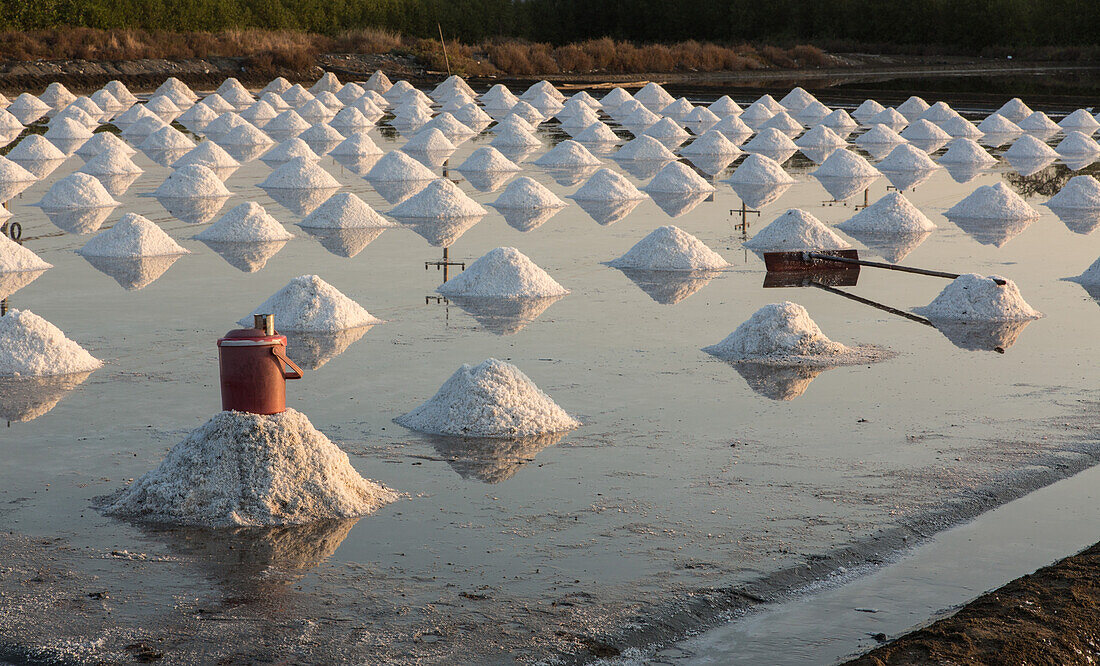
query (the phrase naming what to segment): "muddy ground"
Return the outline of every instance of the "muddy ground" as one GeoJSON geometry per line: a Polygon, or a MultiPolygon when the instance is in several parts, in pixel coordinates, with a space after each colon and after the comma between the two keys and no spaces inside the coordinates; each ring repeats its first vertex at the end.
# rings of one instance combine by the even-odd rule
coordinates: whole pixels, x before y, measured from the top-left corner
{"type": "Polygon", "coordinates": [[[848,663],[852,666],[875,666],[915,664],[1095,664],[1100,657],[1100,543],[1086,550],[1014,581],[976,599],[951,616],[899,638],[848,663]]]}

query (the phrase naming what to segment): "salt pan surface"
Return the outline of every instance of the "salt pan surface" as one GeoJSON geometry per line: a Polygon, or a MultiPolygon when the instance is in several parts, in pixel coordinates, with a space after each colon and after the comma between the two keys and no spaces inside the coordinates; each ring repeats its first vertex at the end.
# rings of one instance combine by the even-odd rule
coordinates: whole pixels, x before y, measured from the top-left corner
{"type": "Polygon", "coordinates": [[[176,243],[169,235],[148,219],[135,213],[127,213],[114,226],[91,239],[76,252],[84,256],[127,258],[189,254],[190,252],[176,243]]]}
{"type": "Polygon", "coordinates": [[[0,318],[0,376],[31,376],[58,375],[93,371],[101,367],[103,363],[93,357],[77,343],[67,338],[62,331],[52,324],[28,310],[13,309],[0,318]]]}
{"type": "Polygon", "coordinates": [[[611,267],[659,271],[693,271],[720,270],[728,267],[729,263],[694,236],[674,226],[670,225],[657,228],[636,244],[625,254],[609,263],[611,267]]]}
{"type": "Polygon", "coordinates": [[[464,364],[440,389],[435,396],[412,411],[396,419],[397,423],[411,429],[434,434],[472,437],[511,438],[570,430],[581,426],[544,393],[518,368],[508,363],[491,358],[474,367],[464,364]]]}
{"type": "Polygon", "coordinates": [[[962,275],[948,284],[928,306],[914,308],[914,312],[933,320],[958,321],[1015,321],[1035,319],[1044,315],[1033,309],[1024,301],[1015,282],[997,276],[986,277],[971,273],[962,275]],[[994,278],[1005,281],[1004,285],[997,284],[994,278]]]}
{"type": "Polygon", "coordinates": [[[162,464],[107,501],[102,509],[106,514],[153,522],[215,527],[288,525],[366,515],[399,498],[395,491],[362,478],[344,453],[298,411],[291,409],[276,415],[259,415],[240,412],[220,412],[170,450],[162,464]]]}

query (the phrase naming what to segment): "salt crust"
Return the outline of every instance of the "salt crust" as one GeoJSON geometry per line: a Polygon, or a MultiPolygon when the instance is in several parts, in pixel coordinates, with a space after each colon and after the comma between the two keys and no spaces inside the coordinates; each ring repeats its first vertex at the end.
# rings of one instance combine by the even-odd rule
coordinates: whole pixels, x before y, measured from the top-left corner
{"type": "Polygon", "coordinates": [[[94,371],[103,366],[102,362],[93,357],[77,343],[67,338],[61,330],[41,317],[28,310],[13,309],[0,319],[0,376],[36,376],[59,375],[94,371]]]}
{"type": "Polygon", "coordinates": [[[1052,197],[1044,204],[1052,209],[1100,210],[1100,181],[1090,175],[1080,175],[1072,178],[1052,197]]]}
{"type": "Polygon", "coordinates": [[[986,277],[972,273],[962,275],[949,283],[929,305],[912,310],[934,321],[1021,321],[1039,318],[1044,315],[1029,306],[1023,299],[1016,284],[1012,281],[998,276],[986,277]],[[1007,283],[1000,286],[994,279],[1003,280],[1007,283]]]}
{"type": "Polygon", "coordinates": [[[714,192],[716,188],[683,163],[676,161],[663,166],[660,170],[644,188],[647,193],[679,194],[705,192],[714,192]]]}
{"type": "Polygon", "coordinates": [[[196,164],[190,164],[173,171],[157,189],[153,194],[157,197],[197,199],[198,198],[228,198],[231,194],[224,184],[212,170],[204,166],[196,164]]]}
{"type": "Polygon", "coordinates": [[[291,159],[273,170],[264,181],[258,184],[260,188],[301,190],[318,189],[337,189],[341,186],[337,180],[315,162],[305,157],[300,156],[291,159]]]}
{"type": "Polygon", "coordinates": [[[915,206],[899,192],[890,192],[849,219],[835,226],[846,232],[861,232],[881,234],[909,234],[932,231],[937,227],[915,206]]]}
{"type": "Polygon", "coordinates": [[[372,183],[376,181],[393,182],[424,181],[436,179],[436,175],[425,165],[399,150],[392,150],[381,157],[364,178],[372,183]]]}
{"type": "Polygon", "coordinates": [[[460,190],[454,183],[447,179],[440,178],[434,180],[417,193],[394,207],[389,214],[397,219],[427,219],[444,220],[448,219],[484,216],[487,212],[483,207],[460,190]]]}
{"type": "Polygon", "coordinates": [[[622,175],[607,168],[601,168],[590,177],[584,183],[570,198],[580,201],[591,201],[603,203],[646,199],[647,195],[641,191],[622,175]]]}
{"type": "Polygon", "coordinates": [[[92,175],[76,172],[54,183],[45,194],[39,204],[43,209],[52,210],[98,208],[114,207],[120,205],[107,191],[99,180],[92,175]]]}
{"type": "Polygon", "coordinates": [[[491,358],[474,367],[465,364],[448,379],[433,397],[410,412],[396,419],[396,423],[411,429],[433,434],[470,437],[513,438],[570,430],[581,426],[514,365],[491,358]]]}
{"type": "Polygon", "coordinates": [[[190,252],[175,242],[169,235],[148,219],[135,213],[127,213],[113,227],[93,237],[76,252],[84,256],[97,257],[130,258],[190,254],[190,252]]]}
{"type": "MultiPolygon", "coordinates": [[[[303,275],[293,279],[284,287],[253,310],[253,314],[273,314],[278,331],[283,332],[333,333],[349,329],[371,326],[382,322],[362,307],[316,275],[303,275]]],[[[249,315],[237,323],[248,328],[253,324],[253,318],[249,315]]]]}
{"type": "Polygon", "coordinates": [[[888,355],[884,350],[872,347],[849,347],[831,340],[825,336],[803,306],[789,301],[767,305],[759,309],[728,336],[717,344],[704,348],[705,352],[728,361],[775,365],[832,366],[864,363],[881,359],[888,355]]]}
{"type": "Polygon", "coordinates": [[[262,242],[285,241],[294,237],[275,218],[268,214],[262,206],[255,202],[246,202],[234,207],[221,216],[215,223],[195,236],[197,240],[231,242],[262,242]]]}
{"type": "Polygon", "coordinates": [[[982,186],[943,213],[948,219],[955,218],[988,219],[1007,221],[1014,220],[1035,220],[1041,215],[1021,197],[1013,191],[1003,182],[999,182],[994,185],[982,186]]]}
{"type": "Polygon", "coordinates": [[[718,254],[709,248],[700,240],[675,226],[669,225],[660,227],[647,235],[622,256],[612,261],[608,265],[617,268],[622,268],[658,271],[709,271],[725,269],[730,265],[718,254]]]}
{"type": "Polygon", "coordinates": [[[215,527],[289,525],[366,515],[399,498],[397,492],[361,477],[344,453],[298,411],[291,409],[277,415],[259,415],[240,412],[220,412],[169,451],[162,464],[107,500],[101,510],[106,514],[149,522],[215,527]]]}
{"type": "Polygon", "coordinates": [[[565,295],[570,293],[529,258],[513,247],[500,247],[492,250],[473,262],[466,270],[437,288],[439,293],[449,296],[463,296],[481,298],[545,298],[565,295]]]}
{"type": "Polygon", "coordinates": [[[474,151],[458,168],[459,171],[484,173],[518,172],[523,169],[491,146],[484,146],[474,151]]]}
{"type": "Polygon", "coordinates": [[[847,249],[852,246],[811,214],[800,209],[789,209],[744,243],[744,247],[755,250],[768,251],[820,250],[847,249]]]}
{"type": "Polygon", "coordinates": [[[5,235],[0,235],[0,274],[18,272],[47,270],[53,266],[43,260],[31,250],[12,240],[5,235]]]}
{"type": "Polygon", "coordinates": [[[491,205],[498,209],[515,209],[538,210],[549,208],[562,208],[568,205],[548,189],[530,177],[523,176],[512,181],[491,205]]]}
{"type": "Polygon", "coordinates": [[[389,228],[396,225],[383,217],[354,193],[342,192],[336,194],[328,199],[302,220],[298,225],[304,228],[327,229],[389,228]]]}

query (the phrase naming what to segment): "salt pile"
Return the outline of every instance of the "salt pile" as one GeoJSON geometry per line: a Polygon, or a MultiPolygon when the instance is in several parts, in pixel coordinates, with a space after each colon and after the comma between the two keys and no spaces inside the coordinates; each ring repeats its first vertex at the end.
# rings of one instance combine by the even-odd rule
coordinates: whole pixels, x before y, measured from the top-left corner
{"type": "Polygon", "coordinates": [[[59,375],[94,371],[104,365],[75,342],[67,338],[62,331],[52,324],[28,310],[13,309],[0,318],[0,376],[28,376],[59,375]]]}
{"type": "Polygon", "coordinates": [[[489,142],[492,146],[505,148],[536,147],[541,145],[541,142],[529,131],[518,126],[512,125],[503,128],[495,134],[497,135],[489,142]]]}
{"type": "Polygon", "coordinates": [[[469,437],[512,438],[571,430],[582,425],[557,405],[514,365],[491,358],[474,367],[465,364],[445,382],[435,396],[407,414],[395,419],[396,423],[411,429],[433,434],[469,437]]]}
{"type": "Polygon", "coordinates": [[[937,124],[950,136],[956,138],[960,137],[973,138],[977,138],[982,136],[983,132],[977,128],[969,121],[964,118],[957,114],[937,124]]]}
{"type": "Polygon", "coordinates": [[[0,235],[0,274],[22,272],[32,272],[43,271],[53,267],[52,265],[44,261],[31,250],[10,239],[5,235],[0,235]]]}
{"type": "Polygon", "coordinates": [[[902,144],[894,147],[891,151],[877,166],[878,170],[882,172],[920,172],[936,170],[941,168],[924,151],[920,150],[909,144],[902,144]]]}
{"type": "Polygon", "coordinates": [[[343,86],[336,75],[331,72],[327,72],[312,85],[308,90],[315,95],[324,92],[337,93],[343,86]]]}
{"type": "Polygon", "coordinates": [[[750,154],[742,162],[727,181],[731,183],[764,186],[789,185],[794,183],[795,179],[783,170],[782,166],[774,160],[762,155],[750,154]]]}
{"type": "Polygon", "coordinates": [[[1023,132],[1021,128],[1013,122],[1002,115],[996,113],[988,116],[977,126],[977,129],[984,134],[1019,134],[1023,132]]]}
{"type": "Polygon", "coordinates": [[[223,180],[241,166],[239,162],[232,157],[222,148],[212,141],[203,141],[171,164],[172,169],[178,169],[191,165],[201,165],[211,170],[223,180]]]}
{"type": "Polygon", "coordinates": [[[868,99],[863,102],[852,112],[852,116],[858,119],[866,124],[870,124],[868,120],[884,110],[886,108],[874,100],[868,99]]]}
{"type": "Polygon", "coordinates": [[[63,117],[51,123],[49,128],[45,134],[45,138],[52,140],[86,140],[92,138],[92,133],[85,124],[79,122],[71,118],[63,117]]]}
{"type": "Polygon", "coordinates": [[[1055,123],[1043,112],[1038,111],[1033,113],[1026,118],[1017,122],[1019,127],[1029,133],[1042,134],[1054,134],[1062,129],[1055,123]]]}
{"type": "Polygon", "coordinates": [[[1062,129],[1068,132],[1077,131],[1089,136],[1094,133],[1100,125],[1086,109],[1078,109],[1061,120],[1058,124],[1062,129]]]}
{"type": "Polygon", "coordinates": [[[1054,149],[1044,142],[1031,135],[1024,135],[1014,142],[1005,152],[1004,155],[1008,160],[1039,160],[1056,159],[1059,155],[1054,149]]]}
{"type": "Polygon", "coordinates": [[[561,168],[595,166],[603,163],[581,144],[572,140],[565,140],[533,162],[538,166],[561,168]]]}
{"type": "Polygon", "coordinates": [[[404,182],[433,180],[437,177],[433,172],[421,163],[399,150],[392,150],[381,157],[367,175],[365,179],[372,183],[379,182],[404,182]]]}
{"type": "Polygon", "coordinates": [[[954,280],[927,306],[914,308],[913,311],[935,321],[1018,321],[1036,319],[1044,315],[1029,306],[1023,299],[1015,283],[999,276],[986,277],[971,273],[962,275],[954,280]],[[997,279],[1007,283],[997,285],[997,279]]]}
{"type": "MultiPolygon", "coordinates": [[[[854,142],[859,146],[872,145],[891,145],[905,143],[906,139],[893,130],[883,125],[873,125],[871,129],[859,136],[854,142]]],[[[906,131],[909,131],[914,126],[910,126],[906,131]]]]}
{"type": "Polygon", "coordinates": [[[732,141],[738,142],[742,141],[753,134],[753,130],[747,125],[737,116],[729,116],[722,119],[716,124],[711,129],[721,132],[732,141]]]}
{"type": "Polygon", "coordinates": [[[255,126],[261,128],[276,117],[280,113],[267,103],[261,100],[254,103],[246,108],[239,114],[242,119],[246,120],[255,126]]]}
{"type": "MultiPolygon", "coordinates": [[[[176,121],[193,132],[200,133],[204,131],[206,127],[218,117],[217,113],[205,104],[201,103],[193,106],[178,117],[176,121]]],[[[114,123],[118,124],[118,118],[114,123]]]]}
{"type": "Polygon", "coordinates": [[[1100,259],[1097,259],[1094,263],[1089,266],[1081,275],[1070,278],[1066,278],[1066,280],[1076,282],[1083,285],[1090,286],[1100,286],[1100,259]]]}
{"type": "Polygon", "coordinates": [[[857,232],[879,234],[912,234],[932,231],[937,227],[923,213],[898,192],[890,192],[852,217],[835,227],[846,232],[857,232]]]}
{"type": "MultiPolygon", "coordinates": [[[[283,332],[333,333],[343,330],[375,325],[382,322],[358,304],[316,275],[303,275],[293,279],[284,287],[254,309],[253,314],[269,313],[274,314],[279,330],[283,332]]],[[[239,324],[246,327],[251,326],[254,319],[250,316],[239,320],[239,324]]]]}
{"type": "Polygon", "coordinates": [[[744,247],[755,250],[766,251],[827,250],[851,248],[851,245],[811,214],[800,209],[790,209],[758,232],[749,240],[744,243],[744,247]]]}
{"type": "Polygon", "coordinates": [[[382,155],[383,151],[375,143],[366,132],[360,131],[352,133],[345,139],[331,150],[329,154],[334,157],[361,158],[378,155],[382,155]]]}
{"type": "MultiPolygon", "coordinates": [[[[340,111],[335,115],[330,123],[333,127],[344,133],[368,129],[374,125],[374,122],[363,110],[356,106],[349,106],[340,111]]],[[[362,106],[367,109],[373,112],[377,112],[377,109],[367,99],[362,106]]],[[[382,115],[379,111],[377,115],[382,115]]]]}
{"type": "Polygon", "coordinates": [[[7,201],[31,186],[38,180],[36,176],[15,162],[0,155],[0,202],[7,201]]]}
{"type": "Polygon", "coordinates": [[[450,154],[456,150],[456,146],[446,137],[442,131],[436,128],[426,128],[419,131],[400,149],[406,153],[429,153],[450,154]]]}
{"type": "Polygon", "coordinates": [[[156,225],[143,216],[133,213],[127,213],[113,227],[97,235],[87,242],[77,253],[89,257],[104,257],[127,258],[189,254],[190,252],[176,243],[171,237],[156,225]]]}
{"type": "Polygon", "coordinates": [[[324,155],[345,140],[346,137],[329,124],[322,123],[313,126],[303,132],[297,137],[306,142],[317,154],[324,155]]]}
{"type": "Polygon", "coordinates": [[[172,172],[154,192],[155,197],[187,199],[222,198],[227,198],[232,195],[216,173],[202,165],[193,164],[184,166],[172,172]]]}
{"type": "Polygon", "coordinates": [[[677,140],[683,141],[690,137],[690,134],[680,127],[676,122],[669,118],[663,118],[648,126],[643,134],[657,139],[666,141],[677,140]]]}
{"type": "Polygon", "coordinates": [[[359,197],[353,193],[343,192],[332,196],[300,222],[299,226],[309,229],[389,228],[396,225],[384,218],[359,197]]]}
{"type": "Polygon", "coordinates": [[[72,93],[62,84],[58,82],[51,82],[38,98],[42,101],[54,109],[60,109],[66,107],[76,99],[76,95],[72,93]]]}
{"type": "Polygon", "coordinates": [[[794,142],[800,148],[839,148],[847,143],[831,129],[823,125],[818,125],[808,131],[794,142]]]}
{"type": "Polygon", "coordinates": [[[767,105],[763,104],[758,100],[745,109],[738,117],[748,126],[754,128],[758,128],[777,112],[771,110],[767,105]]]}
{"type": "Polygon", "coordinates": [[[82,166],[78,171],[98,177],[140,174],[145,171],[135,164],[126,153],[113,148],[102,151],[82,166]]]}
{"type": "Polygon", "coordinates": [[[1052,209],[1100,210],[1100,183],[1091,175],[1080,175],[1072,178],[1052,197],[1044,204],[1052,209]]]}
{"type": "MultiPolygon", "coordinates": [[[[621,124],[626,127],[636,134],[658,123],[662,118],[643,106],[631,112],[621,119],[621,124]]],[[[621,107],[619,113],[623,112],[621,107]]]]}
{"type": "Polygon", "coordinates": [[[1055,147],[1056,152],[1062,156],[1091,156],[1100,154],[1100,145],[1093,139],[1082,132],[1074,130],[1069,132],[1065,138],[1055,147]]]}
{"type": "Polygon", "coordinates": [[[931,142],[945,142],[951,139],[949,134],[939,127],[930,121],[920,118],[900,133],[901,137],[910,141],[931,142]]]}
{"type": "MultiPolygon", "coordinates": [[[[836,131],[850,131],[857,127],[856,121],[843,109],[836,109],[821,119],[820,124],[836,131]]],[[[889,130],[885,126],[879,125],[874,126],[889,130]]]]}
{"type": "Polygon", "coordinates": [[[930,106],[926,101],[918,96],[912,96],[897,107],[897,111],[910,121],[919,118],[930,106]]]}
{"type": "Polygon", "coordinates": [[[1033,220],[1039,218],[1040,214],[1021,197],[1010,189],[1005,183],[999,182],[994,185],[982,186],[943,213],[949,219],[961,218],[966,219],[988,219],[1000,221],[1033,220]]]}
{"type": "Polygon", "coordinates": [[[141,118],[141,119],[127,126],[122,132],[122,136],[134,144],[140,143],[155,131],[167,125],[163,120],[155,116],[141,118]]]}
{"type": "Polygon", "coordinates": [[[17,118],[23,125],[28,125],[36,121],[50,111],[51,107],[34,96],[27,93],[22,93],[8,105],[6,110],[17,118]]]}
{"type": "Polygon", "coordinates": [[[380,70],[376,70],[368,79],[364,85],[365,90],[375,91],[379,93],[386,93],[393,85],[385,73],[380,70]]]}
{"type": "Polygon", "coordinates": [[[751,140],[742,147],[747,152],[761,154],[772,158],[779,162],[785,161],[799,149],[786,134],[775,128],[768,128],[762,130],[751,140]]]}
{"type": "Polygon", "coordinates": [[[909,122],[905,117],[896,110],[892,108],[887,108],[882,111],[869,118],[867,122],[870,124],[881,124],[897,131],[907,126],[909,122]]]}
{"type": "Polygon", "coordinates": [[[476,132],[457,120],[451,113],[444,111],[444,112],[428,121],[421,129],[433,128],[439,130],[452,142],[456,141],[460,143],[466,139],[476,134],[476,132]]]}
{"type": "Polygon", "coordinates": [[[513,247],[501,247],[492,250],[474,262],[464,271],[438,288],[438,292],[447,296],[461,296],[481,298],[545,298],[564,295],[570,293],[526,256],[513,247]]]}
{"type": "Polygon", "coordinates": [[[42,198],[38,205],[47,210],[60,210],[106,208],[117,206],[121,203],[113,199],[97,178],[85,173],[74,173],[53,184],[42,198]]]}
{"type": "Polygon", "coordinates": [[[324,189],[337,189],[341,186],[338,181],[316,163],[305,157],[295,157],[277,168],[262,182],[258,186],[265,189],[319,190],[324,189]]]}
{"type": "Polygon", "coordinates": [[[816,177],[847,178],[871,178],[879,176],[880,172],[874,167],[868,163],[866,159],[849,150],[836,150],[815,170],[810,174],[816,177]]]}
{"type": "Polygon", "coordinates": [[[611,267],[655,271],[697,271],[720,270],[729,267],[729,263],[695,237],[670,224],[656,229],[636,244],[625,254],[609,263],[611,267]]]}
{"type": "Polygon", "coordinates": [[[978,144],[969,138],[962,137],[953,140],[948,144],[948,148],[944,155],[940,157],[939,162],[945,164],[972,165],[976,166],[996,163],[997,160],[978,144]]]}
{"type": "Polygon", "coordinates": [[[715,345],[704,348],[705,352],[728,361],[763,363],[774,365],[833,365],[862,363],[882,356],[881,350],[853,348],[835,342],[826,337],[803,306],[787,301],[766,305],[758,310],[727,337],[715,345]]]}
{"type": "Polygon", "coordinates": [[[263,147],[272,145],[276,142],[268,135],[248,122],[242,119],[242,123],[225,133],[218,141],[224,146],[238,149],[242,148],[263,147]]]}
{"type": "Polygon", "coordinates": [[[523,169],[491,146],[483,146],[472,153],[457,169],[461,172],[497,173],[504,172],[517,172],[523,169]]]}
{"type": "MultiPolygon", "coordinates": [[[[93,135],[93,137],[82,145],[75,153],[83,159],[88,160],[97,155],[102,151],[108,149],[122,152],[127,155],[134,155],[137,151],[121,139],[116,135],[110,132],[101,132],[93,135]]],[[[51,159],[63,159],[65,156],[58,151],[59,156],[51,159]]]]}
{"type": "Polygon", "coordinates": [[[706,192],[704,193],[714,192],[715,188],[684,163],[676,161],[665,165],[643,189],[650,194],[656,193],[677,194],[706,192]]]}
{"type": "Polygon", "coordinates": [[[694,109],[684,117],[684,122],[695,131],[698,133],[697,129],[710,127],[717,123],[722,118],[706,107],[699,106],[694,109]]]}
{"type": "Polygon", "coordinates": [[[167,123],[170,123],[182,113],[181,109],[168,98],[163,96],[158,96],[149,100],[145,105],[146,110],[151,112],[159,117],[167,123]]]}
{"type": "Polygon", "coordinates": [[[660,109],[659,112],[662,116],[675,120],[682,120],[694,107],[686,97],[682,97],[677,99],[660,109]]]}
{"type": "Polygon", "coordinates": [[[933,104],[919,118],[927,120],[937,125],[942,122],[959,114],[944,102],[940,101],[933,104]]]}
{"type": "Polygon", "coordinates": [[[264,129],[268,135],[278,140],[283,140],[296,137],[312,125],[303,119],[297,112],[292,109],[288,109],[277,116],[266,124],[264,129]]]}
{"type": "Polygon", "coordinates": [[[741,107],[727,95],[723,95],[708,106],[709,110],[721,118],[735,115],[739,115],[742,111],[741,107]]]}
{"type": "Polygon", "coordinates": [[[264,154],[261,160],[270,166],[275,166],[283,164],[293,159],[301,157],[312,162],[318,162],[320,158],[305,141],[297,137],[293,137],[280,143],[264,154]]]}
{"type": "Polygon", "coordinates": [[[609,93],[600,99],[600,103],[602,107],[608,110],[616,109],[629,100],[633,99],[631,95],[620,87],[615,87],[609,93]]]}
{"type": "Polygon", "coordinates": [[[760,125],[760,129],[776,129],[791,137],[795,136],[802,132],[803,128],[802,124],[797,121],[783,110],[776,114],[760,125]]]}
{"type": "Polygon", "coordinates": [[[246,202],[231,209],[209,227],[195,236],[196,240],[228,242],[245,242],[250,243],[284,241],[294,238],[276,219],[269,215],[261,205],[255,202],[246,202]]]}
{"type": "Polygon", "coordinates": [[[549,208],[562,208],[568,205],[545,187],[530,177],[523,176],[513,181],[490,206],[499,209],[515,209],[538,210],[549,208]]]}
{"type": "Polygon", "coordinates": [[[291,409],[279,414],[261,415],[239,412],[220,412],[171,449],[161,465],[141,477],[129,487],[107,499],[102,509],[105,514],[145,521],[210,527],[290,525],[366,515],[399,498],[395,491],[362,478],[344,453],[298,411],[291,409]]]}
{"type": "Polygon", "coordinates": [[[197,100],[198,97],[189,87],[176,77],[169,77],[155,90],[154,95],[162,95],[172,93],[190,100],[197,100]]]}
{"type": "Polygon", "coordinates": [[[160,150],[171,151],[187,151],[195,148],[195,143],[181,132],[170,126],[165,126],[152,133],[139,145],[139,149],[147,153],[160,150]]]}
{"type": "Polygon", "coordinates": [[[998,109],[996,113],[1013,122],[1017,123],[1031,115],[1034,112],[1019,98],[1013,98],[998,109]]]}
{"type": "Polygon", "coordinates": [[[396,206],[390,212],[390,216],[400,219],[422,220],[426,219],[441,220],[484,216],[487,212],[482,206],[465,194],[450,180],[440,178],[433,181],[419,192],[396,206]]]}
{"type": "Polygon", "coordinates": [[[624,160],[649,161],[673,161],[677,159],[676,155],[657,139],[644,135],[636,138],[624,144],[614,155],[615,159],[624,160]]]}
{"type": "Polygon", "coordinates": [[[609,202],[617,202],[646,199],[646,195],[639,190],[622,175],[607,168],[601,168],[592,175],[570,198],[580,201],[609,202]]]}
{"type": "Polygon", "coordinates": [[[680,151],[683,156],[734,156],[743,152],[722,133],[717,130],[711,129],[704,133],[680,151]]]}
{"type": "Polygon", "coordinates": [[[124,84],[117,80],[112,80],[102,87],[121,103],[128,106],[138,102],[137,98],[133,95],[124,84]]]}

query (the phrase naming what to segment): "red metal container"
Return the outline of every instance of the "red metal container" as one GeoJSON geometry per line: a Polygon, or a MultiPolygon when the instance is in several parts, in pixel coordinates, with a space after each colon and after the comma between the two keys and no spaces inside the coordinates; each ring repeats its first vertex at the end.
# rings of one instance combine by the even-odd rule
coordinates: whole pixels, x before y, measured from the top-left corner
{"type": "Polygon", "coordinates": [[[286,356],[287,338],[273,331],[269,334],[261,328],[231,330],[218,340],[222,410],[233,410],[258,414],[273,414],[285,412],[286,379],[301,379],[303,371],[286,356]]]}

